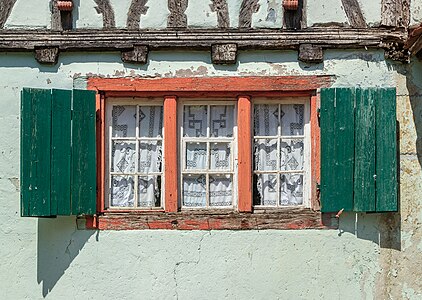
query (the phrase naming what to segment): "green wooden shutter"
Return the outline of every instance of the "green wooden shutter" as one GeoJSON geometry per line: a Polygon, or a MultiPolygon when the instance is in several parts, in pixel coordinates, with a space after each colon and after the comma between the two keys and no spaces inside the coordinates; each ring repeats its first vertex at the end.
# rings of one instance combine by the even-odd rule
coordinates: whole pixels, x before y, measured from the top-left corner
{"type": "Polygon", "coordinates": [[[340,210],[362,212],[374,212],[397,211],[398,207],[397,190],[397,167],[396,110],[395,88],[382,89],[378,88],[365,89],[345,88],[321,89],[321,117],[320,121],[321,131],[321,211],[326,212],[336,212],[340,210]]]}
{"type": "Polygon", "coordinates": [[[21,216],[50,217],[60,215],[94,214],[96,210],[96,199],[95,188],[96,184],[95,129],[95,93],[89,91],[46,90],[25,88],[22,92],[21,103],[21,216]]]}

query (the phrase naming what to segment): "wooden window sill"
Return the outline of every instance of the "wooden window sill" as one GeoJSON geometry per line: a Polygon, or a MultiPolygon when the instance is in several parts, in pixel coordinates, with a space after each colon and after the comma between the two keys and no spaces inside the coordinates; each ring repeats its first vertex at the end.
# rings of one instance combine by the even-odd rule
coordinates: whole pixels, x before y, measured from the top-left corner
{"type": "Polygon", "coordinates": [[[337,228],[337,223],[335,217],[331,214],[326,214],[306,208],[284,208],[273,210],[258,210],[254,213],[242,213],[224,210],[212,210],[184,211],[173,213],[169,213],[153,211],[131,212],[109,212],[96,216],[86,217],[86,222],[85,229],[110,230],[132,230],[155,229],[190,230],[254,230],[277,229],[289,230],[306,229],[332,229],[337,228]]]}

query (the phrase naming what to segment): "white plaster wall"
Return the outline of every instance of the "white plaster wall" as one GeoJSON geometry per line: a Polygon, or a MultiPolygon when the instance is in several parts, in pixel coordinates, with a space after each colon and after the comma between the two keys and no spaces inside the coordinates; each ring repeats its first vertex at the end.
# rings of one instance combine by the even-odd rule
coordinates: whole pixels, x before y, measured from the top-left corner
{"type": "Polygon", "coordinates": [[[33,0],[29,1],[25,0],[21,0],[16,2],[11,12],[11,13],[4,26],[5,28],[14,29],[20,29],[24,28],[29,29],[50,28],[50,22],[51,18],[50,7],[49,1],[41,0],[33,0]]]}
{"type": "MultiPolygon", "coordinates": [[[[402,223],[403,250],[399,251],[381,246],[384,235],[382,227],[388,224],[379,214],[342,214],[340,221],[340,230],[196,231],[96,231],[77,230],[74,216],[54,219],[19,218],[19,130],[20,92],[23,87],[56,88],[72,89],[75,78],[97,74],[105,76],[150,76],[155,77],[298,75],[335,74],[335,86],[395,86],[398,82],[404,98],[400,107],[408,121],[401,131],[408,129],[410,133],[408,139],[402,139],[402,145],[415,144],[415,135],[421,137],[421,121],[413,121],[412,110],[406,109],[406,105],[413,106],[417,117],[422,106],[409,101],[406,82],[394,67],[384,61],[382,52],[326,51],[324,64],[310,66],[297,62],[297,52],[262,51],[258,52],[240,52],[238,64],[231,66],[216,66],[211,64],[209,52],[151,52],[149,64],[142,66],[121,63],[119,53],[62,53],[57,66],[43,66],[36,63],[32,54],[0,53],[0,295],[0,299],[177,299],[374,299],[387,299],[384,292],[388,286],[396,284],[405,299],[421,299],[422,287],[410,277],[418,272],[408,267],[421,261],[418,256],[422,201],[413,194],[422,177],[416,154],[402,157],[402,189],[402,214],[408,217],[402,223]],[[385,285],[379,285],[380,278],[392,281],[385,285]],[[399,277],[394,277],[394,267],[399,277]]],[[[422,67],[416,66],[415,73],[422,67]]]]}
{"type": "Polygon", "coordinates": [[[418,24],[422,23],[422,0],[412,0],[410,3],[410,14],[411,16],[410,21],[410,25],[420,25],[418,24]]]}

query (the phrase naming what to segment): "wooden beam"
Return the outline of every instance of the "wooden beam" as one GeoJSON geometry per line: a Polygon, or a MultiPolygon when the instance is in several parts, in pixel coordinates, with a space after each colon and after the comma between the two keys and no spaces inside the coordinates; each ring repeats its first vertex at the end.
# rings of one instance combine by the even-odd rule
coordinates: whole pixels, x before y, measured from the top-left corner
{"type": "Polygon", "coordinates": [[[382,0],[381,5],[381,25],[392,27],[403,27],[407,28],[409,26],[410,14],[410,0],[382,0]]]}
{"type": "Polygon", "coordinates": [[[16,1],[17,0],[3,0],[0,6],[0,28],[3,28],[11,12],[16,1]]]}
{"type": "Polygon", "coordinates": [[[148,46],[138,45],[133,47],[133,49],[126,51],[122,51],[122,60],[123,62],[132,63],[145,64],[147,63],[148,53],[148,46]]]}
{"type": "Polygon", "coordinates": [[[186,10],[188,5],[188,0],[168,0],[168,8],[170,12],[170,15],[168,16],[168,20],[167,24],[168,28],[186,28],[187,26],[187,17],[185,13],[186,10]]]}
{"type": "Polygon", "coordinates": [[[59,54],[59,48],[57,47],[42,47],[40,48],[36,48],[35,51],[35,57],[38,62],[42,64],[54,64],[57,62],[59,54]]]}
{"type": "Polygon", "coordinates": [[[148,8],[145,4],[149,1],[147,0],[132,0],[129,10],[128,14],[127,23],[127,29],[130,30],[138,30],[140,27],[140,21],[141,15],[145,15],[147,12],[148,8]]]}
{"type": "Polygon", "coordinates": [[[211,55],[213,64],[234,64],[236,63],[237,55],[237,45],[235,44],[218,44],[212,46],[211,55]]]}
{"type": "Polygon", "coordinates": [[[311,44],[301,44],[299,48],[299,60],[304,62],[311,63],[321,63],[323,60],[323,51],[322,47],[313,45],[311,44]]]}
{"type": "Polygon", "coordinates": [[[239,16],[239,28],[251,28],[252,24],[252,15],[257,12],[258,12],[260,5],[258,4],[258,0],[243,0],[241,6],[239,16]]]}
{"type": "Polygon", "coordinates": [[[229,28],[230,24],[230,20],[229,15],[227,0],[210,0],[213,2],[210,5],[212,11],[217,13],[217,19],[218,27],[221,28],[229,28]]]}
{"type": "Polygon", "coordinates": [[[351,26],[355,28],[366,28],[367,26],[365,19],[362,12],[359,4],[357,0],[342,0],[342,4],[344,8],[347,17],[351,26]]]}
{"type": "Polygon", "coordinates": [[[59,0],[51,0],[51,29],[54,31],[59,31],[63,30],[62,25],[61,17],[61,13],[57,6],[57,1],[59,0]]]}
{"type": "Polygon", "coordinates": [[[304,14],[305,8],[304,3],[305,5],[305,0],[298,0],[298,9],[296,10],[284,10],[284,15],[283,20],[284,26],[282,26],[286,29],[300,29],[306,27],[306,26],[303,21],[304,14]]]}
{"type": "Polygon", "coordinates": [[[115,16],[113,8],[110,3],[110,0],[94,0],[97,5],[96,10],[98,14],[102,14],[103,18],[103,27],[106,28],[115,28],[115,16]]]}
{"type": "Polygon", "coordinates": [[[119,30],[80,30],[60,32],[33,30],[0,30],[0,51],[8,51],[12,50],[31,51],[36,47],[43,47],[54,46],[66,51],[102,51],[106,50],[119,51],[132,48],[137,44],[146,45],[150,50],[176,48],[206,50],[210,49],[213,44],[237,44],[239,50],[265,49],[272,50],[299,49],[300,44],[311,44],[320,46],[324,48],[340,49],[369,48],[381,48],[390,43],[403,44],[407,35],[404,30],[377,28],[360,29],[340,28],[309,28],[305,30],[292,31],[288,30],[206,30],[179,30],[145,31],[139,30],[135,31],[119,30]]]}

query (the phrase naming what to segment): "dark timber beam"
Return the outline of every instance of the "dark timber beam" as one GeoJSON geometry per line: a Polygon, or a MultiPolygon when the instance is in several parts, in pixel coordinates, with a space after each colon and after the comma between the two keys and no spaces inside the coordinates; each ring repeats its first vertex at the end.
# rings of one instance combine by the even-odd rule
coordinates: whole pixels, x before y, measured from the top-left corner
{"type": "Polygon", "coordinates": [[[237,59],[237,45],[235,44],[218,44],[216,45],[212,45],[211,53],[212,61],[215,64],[235,64],[237,59]]]}
{"type": "Polygon", "coordinates": [[[308,63],[319,63],[323,62],[323,51],[322,47],[313,45],[311,44],[301,44],[299,48],[299,57],[298,57],[300,61],[308,63]]]}
{"type": "Polygon", "coordinates": [[[11,12],[16,1],[17,0],[2,0],[0,4],[0,28],[3,28],[5,23],[11,12]]]}
{"type": "Polygon", "coordinates": [[[140,27],[140,23],[141,15],[145,15],[147,13],[148,7],[146,4],[149,0],[132,0],[129,10],[128,15],[127,22],[127,26],[128,30],[138,30],[140,27]]]}
{"type": "Polygon", "coordinates": [[[381,5],[381,25],[391,27],[403,27],[407,28],[409,26],[410,14],[410,0],[382,0],[381,5]]]}
{"type": "Polygon", "coordinates": [[[94,1],[97,5],[96,10],[98,14],[102,14],[103,18],[103,27],[106,28],[115,28],[115,16],[114,11],[110,3],[110,0],[94,0],[94,1]]]}
{"type": "Polygon", "coordinates": [[[188,0],[168,0],[168,8],[170,12],[170,16],[169,14],[168,19],[167,26],[170,28],[186,28],[187,26],[187,17],[185,13],[186,10],[188,5],[188,0]]]}
{"type": "Polygon", "coordinates": [[[229,15],[227,0],[212,0],[212,4],[210,4],[211,9],[212,11],[217,13],[217,19],[218,27],[221,28],[229,28],[230,24],[230,20],[229,15]]]}
{"type": "Polygon", "coordinates": [[[35,48],[35,57],[38,62],[42,64],[56,64],[58,59],[59,54],[59,50],[58,47],[42,47],[38,48],[39,47],[35,48]]]}
{"type": "Polygon", "coordinates": [[[251,28],[252,24],[252,15],[257,12],[258,12],[260,5],[258,4],[259,0],[243,0],[241,6],[239,16],[239,28],[251,28]]]}
{"type": "Polygon", "coordinates": [[[343,6],[348,19],[351,26],[355,28],[366,28],[367,26],[366,22],[358,2],[357,0],[342,0],[342,4],[343,6]]]}
{"type": "Polygon", "coordinates": [[[122,53],[122,61],[127,63],[146,64],[148,60],[148,48],[147,46],[139,45],[135,45],[133,49],[129,50],[123,50],[122,53]]]}
{"type": "Polygon", "coordinates": [[[306,27],[305,12],[305,8],[306,4],[305,0],[298,0],[298,9],[296,10],[284,10],[283,25],[284,28],[289,29],[301,29],[306,27]]]}

